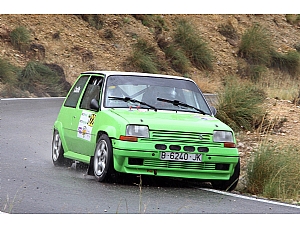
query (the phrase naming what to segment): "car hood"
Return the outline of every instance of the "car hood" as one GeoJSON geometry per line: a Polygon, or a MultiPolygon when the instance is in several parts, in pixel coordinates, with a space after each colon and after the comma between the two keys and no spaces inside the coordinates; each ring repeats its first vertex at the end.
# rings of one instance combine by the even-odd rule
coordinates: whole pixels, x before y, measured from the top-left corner
{"type": "Polygon", "coordinates": [[[196,113],[159,110],[156,113],[154,110],[138,109],[140,110],[135,109],[131,110],[127,109],[111,109],[111,112],[119,116],[125,120],[129,124],[145,125],[149,126],[149,130],[163,130],[180,131],[199,132],[200,128],[202,132],[206,132],[208,133],[214,130],[227,130],[232,131],[232,129],[228,126],[216,118],[211,116],[196,113]]]}

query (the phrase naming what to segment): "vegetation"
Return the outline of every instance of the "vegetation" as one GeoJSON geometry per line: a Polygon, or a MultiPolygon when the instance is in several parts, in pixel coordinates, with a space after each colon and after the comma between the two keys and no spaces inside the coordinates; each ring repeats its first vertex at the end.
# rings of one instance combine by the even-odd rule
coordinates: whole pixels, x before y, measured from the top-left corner
{"type": "Polygon", "coordinates": [[[148,27],[151,28],[162,30],[168,30],[168,29],[162,16],[158,15],[150,14],[137,14],[133,16],[136,18],[136,19],[141,21],[143,25],[148,27]]]}
{"type": "Polygon", "coordinates": [[[247,191],[252,194],[259,195],[269,198],[274,198],[284,200],[290,200],[288,199],[298,200],[300,193],[300,182],[299,184],[300,169],[298,162],[300,158],[300,155],[297,147],[286,147],[282,148],[278,146],[263,142],[259,150],[254,152],[252,158],[247,167],[247,191]]]}
{"type": "Polygon", "coordinates": [[[79,15],[77,16],[81,18],[85,21],[88,22],[89,25],[97,29],[98,30],[102,29],[104,24],[104,17],[103,15],[93,14],[81,14],[83,15],[79,15]]]}
{"type": "Polygon", "coordinates": [[[227,38],[235,40],[238,40],[239,38],[239,37],[236,30],[235,29],[231,24],[222,24],[218,26],[218,30],[220,33],[221,34],[227,38]]]}
{"type": "Polygon", "coordinates": [[[267,30],[261,26],[257,24],[253,26],[244,33],[241,39],[241,43],[239,49],[239,55],[247,60],[249,64],[260,65],[270,65],[271,61],[272,54],[273,48],[271,37],[267,30]]]}
{"type": "Polygon", "coordinates": [[[30,33],[28,29],[27,28],[23,26],[20,26],[11,31],[10,36],[11,42],[13,46],[17,49],[22,52],[24,52],[27,50],[28,50],[30,42],[30,33]]]}
{"type": "Polygon", "coordinates": [[[266,96],[262,90],[258,89],[251,83],[240,83],[237,78],[233,77],[229,77],[225,79],[224,90],[218,94],[218,99],[217,110],[218,108],[217,118],[226,123],[230,126],[236,131],[245,130],[252,130],[258,127],[263,120],[265,114],[265,110],[263,109],[262,105],[266,96]]]}
{"type": "Polygon", "coordinates": [[[58,67],[54,64],[43,64],[39,62],[30,61],[23,69],[15,66],[6,60],[0,59],[0,79],[4,86],[1,92],[0,96],[19,97],[27,96],[31,93],[37,96],[65,96],[70,87],[69,83],[67,83],[63,77],[62,73],[55,69],[58,67]]]}
{"type": "Polygon", "coordinates": [[[212,70],[212,62],[214,58],[212,52],[208,47],[207,43],[201,38],[192,25],[185,20],[180,20],[175,31],[174,38],[175,43],[179,45],[185,53],[194,66],[201,70],[212,70]]]}
{"type": "Polygon", "coordinates": [[[129,57],[128,61],[129,65],[131,65],[136,69],[139,71],[143,72],[154,73],[159,73],[160,69],[160,64],[157,57],[155,49],[153,46],[149,45],[147,41],[142,39],[138,39],[137,43],[133,45],[133,52],[131,56],[129,57]]]}
{"type": "Polygon", "coordinates": [[[190,62],[183,51],[174,45],[172,44],[164,48],[164,51],[166,55],[167,59],[169,59],[171,64],[171,67],[176,71],[182,74],[184,74],[188,72],[190,68],[190,62]]]}
{"type": "Polygon", "coordinates": [[[15,85],[17,81],[16,75],[19,70],[18,68],[14,66],[8,61],[0,58],[0,81],[5,84],[7,83],[13,85],[15,85]]]}
{"type": "Polygon", "coordinates": [[[290,51],[287,53],[283,53],[273,52],[272,59],[272,67],[277,68],[288,73],[293,77],[297,77],[297,76],[300,72],[300,54],[296,51],[290,51]]]}
{"type": "Polygon", "coordinates": [[[299,23],[300,21],[300,14],[287,14],[286,16],[287,22],[293,25],[295,25],[299,23]]]}
{"type": "Polygon", "coordinates": [[[61,96],[66,95],[66,91],[64,91],[64,87],[61,83],[61,79],[56,72],[52,70],[47,66],[43,64],[38,62],[30,61],[22,71],[21,73],[20,80],[20,88],[24,90],[28,90],[29,92],[34,93],[39,96],[44,96],[48,94],[51,96],[61,96]]]}

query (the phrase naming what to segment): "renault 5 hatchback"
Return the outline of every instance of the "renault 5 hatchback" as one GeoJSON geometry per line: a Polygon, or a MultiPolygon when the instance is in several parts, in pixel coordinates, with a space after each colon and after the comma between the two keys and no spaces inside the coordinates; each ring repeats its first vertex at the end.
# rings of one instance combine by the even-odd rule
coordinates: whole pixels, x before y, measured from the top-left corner
{"type": "Polygon", "coordinates": [[[115,173],[122,173],[196,179],[211,182],[215,189],[232,190],[236,187],[240,172],[240,161],[233,130],[215,117],[216,109],[208,104],[203,94],[194,81],[184,77],[165,75],[128,72],[98,71],[82,72],[66,96],[54,125],[52,148],[52,159],[55,166],[69,164],[75,161],[83,162],[89,165],[88,174],[95,176],[96,180],[102,182],[109,181],[115,173]]]}

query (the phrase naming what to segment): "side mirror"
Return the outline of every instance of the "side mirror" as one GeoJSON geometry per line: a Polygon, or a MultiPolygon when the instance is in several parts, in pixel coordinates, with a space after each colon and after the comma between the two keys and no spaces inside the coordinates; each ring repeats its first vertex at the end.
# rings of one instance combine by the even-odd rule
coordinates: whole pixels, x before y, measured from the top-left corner
{"type": "Polygon", "coordinates": [[[90,103],[90,107],[92,110],[99,111],[99,102],[94,98],[93,98],[90,103]]]}
{"type": "Polygon", "coordinates": [[[217,111],[215,107],[214,106],[210,106],[210,109],[213,115],[215,116],[217,113],[217,111]]]}

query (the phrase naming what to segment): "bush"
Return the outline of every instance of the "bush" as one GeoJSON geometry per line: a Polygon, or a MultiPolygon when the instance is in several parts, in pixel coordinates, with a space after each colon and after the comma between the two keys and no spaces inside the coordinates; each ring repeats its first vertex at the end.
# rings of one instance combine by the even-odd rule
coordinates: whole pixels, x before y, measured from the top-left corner
{"type": "Polygon", "coordinates": [[[288,72],[290,75],[295,77],[300,71],[300,54],[296,51],[289,51],[289,52],[285,54],[283,53],[273,52],[272,57],[272,67],[280,69],[282,71],[288,72]]]}
{"type": "Polygon", "coordinates": [[[64,90],[64,86],[61,82],[61,79],[56,72],[52,70],[48,67],[45,65],[38,62],[30,61],[26,66],[21,73],[20,78],[20,85],[21,89],[26,90],[38,96],[48,96],[46,95],[55,96],[65,96],[67,91],[64,90]]]}
{"type": "Polygon", "coordinates": [[[271,62],[272,53],[273,49],[271,38],[269,34],[266,29],[257,24],[248,29],[248,30],[242,35],[241,42],[239,49],[239,55],[247,60],[250,64],[257,65],[269,65],[271,62]]]}
{"type": "Polygon", "coordinates": [[[162,30],[168,30],[168,29],[162,16],[161,15],[145,14],[136,14],[138,15],[133,15],[136,19],[141,21],[143,25],[148,27],[150,28],[154,28],[162,30]]]}
{"type": "Polygon", "coordinates": [[[148,42],[142,39],[139,39],[136,44],[134,44],[133,48],[133,52],[131,56],[130,56],[128,60],[129,64],[139,71],[143,72],[152,73],[159,73],[160,63],[159,65],[158,57],[157,59],[155,48],[147,43],[148,42]]]}
{"type": "Polygon", "coordinates": [[[266,67],[262,65],[250,65],[249,67],[249,71],[250,79],[253,83],[257,83],[262,77],[262,76],[266,71],[266,67]]]}
{"type": "Polygon", "coordinates": [[[13,46],[19,50],[19,51],[24,52],[27,50],[28,50],[30,42],[30,33],[27,29],[27,28],[23,26],[20,26],[11,31],[10,36],[11,42],[13,46]]]}
{"type": "Polygon", "coordinates": [[[180,20],[175,31],[174,38],[175,43],[177,43],[182,49],[188,57],[194,66],[201,70],[212,70],[212,63],[213,57],[212,52],[208,47],[206,42],[199,36],[194,28],[188,22],[184,20],[180,20]]]}
{"type": "Polygon", "coordinates": [[[293,25],[295,25],[299,23],[300,21],[300,14],[287,14],[286,17],[287,22],[293,25]]]}
{"type": "Polygon", "coordinates": [[[171,44],[165,48],[164,49],[167,59],[169,59],[171,63],[172,68],[176,71],[182,74],[183,74],[187,73],[190,67],[190,63],[189,59],[185,56],[184,52],[180,49],[171,44]]]}
{"type": "Polygon", "coordinates": [[[7,83],[13,85],[17,82],[17,76],[16,76],[19,69],[11,64],[7,61],[3,59],[0,58],[0,81],[5,84],[7,83]]]}
{"type": "Polygon", "coordinates": [[[257,195],[261,195],[268,198],[287,199],[294,199],[299,198],[300,190],[299,177],[300,179],[300,168],[298,164],[300,157],[297,147],[290,146],[290,147],[279,148],[278,146],[271,145],[264,142],[260,147],[258,151],[255,151],[250,161],[247,166],[247,189],[249,193],[257,195]]]}
{"type": "Polygon", "coordinates": [[[217,108],[218,112],[216,117],[227,124],[236,131],[243,130],[251,130],[255,129],[264,118],[265,112],[262,106],[263,102],[266,97],[265,93],[261,90],[257,89],[253,84],[249,83],[240,83],[236,78],[232,77],[228,77],[225,81],[224,91],[218,93],[218,99],[217,108]]]}

